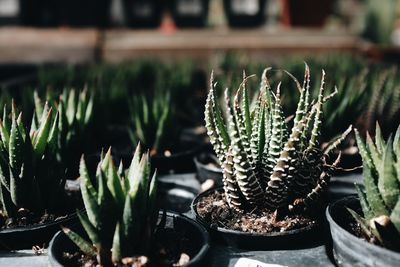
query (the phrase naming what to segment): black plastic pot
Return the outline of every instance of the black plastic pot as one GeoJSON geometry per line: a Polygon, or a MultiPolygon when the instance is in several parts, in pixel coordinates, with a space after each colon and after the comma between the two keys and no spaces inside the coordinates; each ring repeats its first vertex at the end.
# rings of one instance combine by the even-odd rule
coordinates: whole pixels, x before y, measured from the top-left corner
{"type": "Polygon", "coordinates": [[[229,25],[232,27],[252,27],[259,26],[263,24],[265,20],[265,10],[266,0],[224,0],[224,5],[225,13],[228,19],[229,25]]]}
{"type": "Polygon", "coordinates": [[[146,28],[150,27],[151,28],[159,26],[162,18],[163,6],[164,1],[160,0],[123,0],[124,7],[124,11],[126,24],[130,27],[141,28],[141,27],[146,28]]]}
{"type": "Polygon", "coordinates": [[[18,24],[19,16],[19,0],[14,0],[10,1],[0,1],[0,26],[7,25],[14,25],[18,24]]]}
{"type": "Polygon", "coordinates": [[[101,27],[105,27],[109,25],[110,19],[110,12],[111,0],[88,0],[84,1],[76,0],[58,0],[59,16],[59,22],[61,25],[65,25],[81,27],[96,26],[101,27]]]}
{"type": "Polygon", "coordinates": [[[358,212],[361,211],[359,200],[356,196],[349,196],[337,201],[329,206],[326,210],[326,216],[329,223],[332,238],[333,258],[338,266],[366,266],[370,267],[377,266],[398,266],[400,262],[400,253],[394,252],[379,246],[370,243],[362,239],[357,237],[350,232],[350,223],[354,223],[354,220],[345,207],[350,208],[358,212]]]}
{"type": "Polygon", "coordinates": [[[171,172],[176,173],[181,173],[192,172],[196,169],[193,160],[193,159],[202,149],[202,144],[195,142],[189,142],[181,145],[180,152],[173,153],[171,156],[161,156],[157,155],[152,157],[151,160],[152,167],[156,168],[159,173],[167,173],[171,172]]]}
{"type": "Polygon", "coordinates": [[[300,1],[296,0],[286,0],[285,4],[289,5],[288,9],[290,18],[289,18],[291,26],[312,27],[322,27],[324,24],[327,18],[331,13],[334,5],[334,1],[330,0],[321,1],[319,0],[304,0],[300,1]],[[316,9],[319,12],[315,12],[316,9]]]}
{"type": "Polygon", "coordinates": [[[58,25],[58,0],[38,0],[34,1],[30,0],[20,0],[20,18],[21,24],[31,26],[50,27],[58,25]]]}
{"type": "Polygon", "coordinates": [[[180,213],[184,213],[190,211],[190,207],[193,200],[198,194],[200,190],[200,186],[194,177],[194,174],[173,174],[171,175],[161,175],[157,177],[158,181],[158,193],[157,197],[160,204],[160,208],[171,211],[180,213]]]}
{"type": "Polygon", "coordinates": [[[10,250],[27,249],[31,249],[35,245],[43,246],[45,244],[47,245],[55,233],[59,231],[61,226],[69,227],[78,223],[78,218],[75,212],[62,219],[49,223],[20,228],[0,230],[0,249],[10,250]]]}
{"type": "Polygon", "coordinates": [[[209,0],[171,0],[170,3],[170,9],[176,25],[179,27],[202,27],[206,26],[207,22],[209,6],[209,0]]]}
{"type": "Polygon", "coordinates": [[[200,183],[204,183],[206,181],[210,179],[214,181],[214,184],[218,186],[222,186],[223,173],[221,168],[219,167],[218,166],[218,161],[215,155],[208,153],[205,152],[200,154],[194,158],[194,162],[197,170],[197,177],[200,183]]]}
{"type": "MultiPolygon", "coordinates": [[[[201,141],[194,139],[187,139],[183,140],[181,138],[174,150],[175,150],[170,156],[158,155],[151,156],[151,165],[153,169],[157,169],[157,173],[161,174],[174,173],[186,173],[195,171],[195,165],[192,159],[202,150],[204,146],[201,141]]],[[[106,135],[107,136],[101,138],[106,141],[103,144],[107,147],[112,145],[113,156],[117,161],[122,160],[125,167],[129,166],[134,152],[135,146],[132,145],[126,127],[113,126],[106,135]]]]}
{"type": "MultiPolygon", "coordinates": [[[[184,233],[184,237],[190,240],[193,246],[190,251],[185,251],[190,257],[190,262],[184,266],[190,267],[203,266],[207,266],[207,253],[209,249],[209,237],[206,229],[194,221],[182,215],[168,212],[166,219],[166,228],[175,229],[180,232],[184,233]]],[[[48,253],[50,264],[51,266],[56,267],[64,266],[63,255],[64,252],[73,252],[78,251],[76,247],[68,237],[60,230],[53,238],[50,243],[48,253]]]]}
{"type": "Polygon", "coordinates": [[[196,207],[197,204],[201,198],[211,194],[215,191],[222,191],[222,188],[217,188],[208,190],[200,194],[194,199],[191,207],[197,221],[204,225],[209,230],[211,237],[217,241],[226,245],[243,249],[256,250],[268,250],[291,249],[297,249],[310,247],[319,244],[323,241],[323,236],[321,233],[321,227],[316,225],[312,225],[299,229],[282,232],[277,232],[265,234],[250,233],[226,229],[212,225],[204,220],[198,213],[196,207]]]}

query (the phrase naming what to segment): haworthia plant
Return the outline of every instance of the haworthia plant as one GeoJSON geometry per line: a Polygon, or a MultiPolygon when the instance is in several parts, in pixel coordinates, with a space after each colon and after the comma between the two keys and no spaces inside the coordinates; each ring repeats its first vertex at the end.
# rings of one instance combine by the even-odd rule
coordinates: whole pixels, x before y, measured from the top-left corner
{"type": "Polygon", "coordinates": [[[0,195],[3,213],[10,217],[15,217],[18,210],[22,208],[27,209],[33,212],[41,213],[45,211],[53,212],[58,209],[63,196],[65,182],[63,169],[56,160],[57,140],[59,136],[59,132],[57,127],[60,117],[58,112],[49,107],[46,102],[41,118],[37,122],[35,127],[28,130],[22,119],[22,113],[18,113],[13,101],[11,116],[8,116],[6,105],[4,106],[3,117],[0,123],[0,195]]]}
{"type": "Polygon", "coordinates": [[[320,198],[326,189],[332,172],[339,162],[340,156],[330,165],[326,163],[327,156],[345,137],[351,130],[351,125],[348,130],[332,142],[325,150],[321,150],[319,142],[323,111],[323,104],[333,97],[336,92],[324,97],[324,72],[322,72],[322,79],[317,99],[311,101],[310,92],[310,71],[306,64],[303,86],[293,77],[300,92],[300,96],[291,131],[288,130],[280,99],[281,89],[279,84],[275,94],[271,89],[267,76],[268,68],[263,73],[257,101],[251,109],[246,83],[248,77],[244,77],[243,81],[233,98],[225,90],[225,100],[222,108],[217,99],[213,75],[211,75],[210,89],[205,106],[205,120],[208,135],[223,168],[223,179],[226,201],[232,208],[240,210],[250,210],[266,208],[272,210],[305,209],[319,202],[320,198]]]}
{"type": "Polygon", "coordinates": [[[130,100],[129,105],[131,125],[129,128],[130,139],[133,144],[140,142],[145,147],[151,150],[151,154],[158,153],[162,153],[164,149],[169,149],[172,144],[178,139],[178,126],[175,119],[175,109],[173,103],[171,103],[171,95],[167,92],[163,93],[159,92],[151,98],[144,95],[133,96],[130,100]]]}
{"type": "Polygon", "coordinates": [[[158,214],[156,203],[157,184],[155,174],[151,175],[148,152],[142,155],[138,144],[128,171],[124,171],[121,163],[118,168],[114,164],[111,154],[111,149],[102,157],[98,165],[95,179],[90,176],[83,157],[80,164],[80,179],[82,196],[87,213],[77,213],[90,241],[84,239],[70,229],[63,229],[70,238],[86,255],[97,256],[98,264],[102,266],[111,266],[120,262],[125,257],[148,255],[149,250],[158,214]]]}
{"type": "MultiPolygon", "coordinates": [[[[59,117],[57,125],[59,134],[57,140],[58,149],[57,152],[57,157],[60,162],[64,164],[67,168],[79,164],[79,158],[84,149],[86,138],[87,140],[87,131],[92,120],[93,114],[93,95],[90,95],[87,88],[79,92],[73,89],[65,89],[59,97],[60,98],[55,100],[50,97],[49,102],[52,107],[58,110],[59,117]]],[[[37,124],[43,113],[43,102],[39,97],[37,92],[35,90],[34,94],[35,112],[33,118],[31,129],[35,130],[37,128],[37,124]]]]}
{"type": "Polygon", "coordinates": [[[400,251],[400,125],[394,137],[392,136],[386,141],[382,138],[381,131],[379,124],[376,124],[375,137],[375,143],[368,132],[365,143],[361,138],[359,133],[356,129],[356,135],[357,143],[363,162],[363,169],[364,185],[357,184],[356,187],[364,217],[349,209],[350,212],[360,225],[365,236],[374,241],[392,250],[400,251]]]}

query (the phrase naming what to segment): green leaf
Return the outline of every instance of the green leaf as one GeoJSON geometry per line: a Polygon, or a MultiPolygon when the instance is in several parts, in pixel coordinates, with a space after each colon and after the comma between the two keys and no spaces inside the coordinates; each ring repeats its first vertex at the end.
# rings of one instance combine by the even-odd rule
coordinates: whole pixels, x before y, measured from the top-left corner
{"type": "Polygon", "coordinates": [[[59,130],[58,126],[59,120],[59,111],[58,111],[53,121],[53,124],[49,134],[48,140],[48,144],[50,149],[53,153],[55,153],[57,148],[57,143],[59,136],[59,130]]]}
{"type": "Polygon", "coordinates": [[[70,240],[74,242],[82,252],[89,256],[95,256],[96,254],[96,250],[93,246],[93,245],[88,242],[72,230],[63,227],[62,229],[65,234],[70,238],[70,240]]]}
{"type": "Polygon", "coordinates": [[[37,91],[38,90],[34,90],[33,94],[34,102],[35,111],[38,117],[41,117],[43,113],[43,104],[41,100],[37,91]]]}
{"type": "Polygon", "coordinates": [[[93,112],[94,100],[93,96],[91,96],[87,104],[85,113],[84,124],[87,125],[90,121],[92,117],[93,112]]]}
{"type": "Polygon", "coordinates": [[[149,192],[149,199],[150,207],[154,207],[156,200],[158,188],[157,181],[157,172],[155,171],[150,181],[149,192]]]}
{"type": "Polygon", "coordinates": [[[0,185],[1,194],[0,192],[1,201],[3,212],[6,216],[11,217],[15,217],[17,210],[17,209],[13,202],[12,201],[10,193],[5,187],[4,185],[0,185]]]}
{"type": "Polygon", "coordinates": [[[242,97],[243,99],[244,121],[245,126],[247,134],[249,141],[251,138],[251,131],[252,127],[251,123],[250,112],[249,98],[247,90],[244,83],[243,84],[243,93],[242,97]]]}
{"type": "Polygon", "coordinates": [[[368,132],[367,133],[367,142],[366,140],[367,146],[374,164],[374,167],[375,165],[378,169],[381,166],[382,158],[383,155],[380,153],[379,152],[377,148],[373,142],[371,137],[370,136],[368,132]]]}
{"type": "Polygon", "coordinates": [[[128,178],[130,186],[131,189],[135,187],[136,183],[137,183],[136,178],[138,175],[140,159],[141,149],[140,143],[138,143],[133,157],[130,165],[127,178],[128,178]]]}
{"type": "Polygon", "coordinates": [[[357,222],[358,222],[362,230],[367,236],[371,237],[373,234],[371,232],[367,222],[356,212],[351,209],[347,208],[348,211],[356,221],[357,222]]]}
{"type": "Polygon", "coordinates": [[[8,135],[9,135],[11,128],[11,122],[9,118],[6,105],[4,105],[3,110],[3,126],[5,130],[6,132],[7,130],[8,135]]]}
{"type": "Polygon", "coordinates": [[[100,222],[100,217],[98,213],[99,209],[99,205],[97,204],[98,194],[93,186],[89,176],[88,172],[83,156],[82,157],[80,163],[80,169],[79,167],[80,177],[80,185],[82,196],[83,201],[90,221],[97,230],[100,222]]]}
{"type": "Polygon", "coordinates": [[[22,120],[22,112],[20,112],[17,119],[17,123],[19,131],[23,139],[25,139],[26,135],[26,133],[22,120]]]}
{"type": "Polygon", "coordinates": [[[118,264],[121,261],[122,257],[122,251],[123,246],[121,243],[122,240],[121,235],[122,230],[121,229],[120,223],[117,223],[113,239],[112,250],[112,261],[114,264],[118,264]]]}
{"type": "Polygon", "coordinates": [[[140,198],[140,193],[133,194],[131,193],[126,196],[124,208],[123,212],[122,221],[123,225],[122,229],[123,229],[124,240],[135,240],[135,237],[140,233],[141,229],[141,220],[144,220],[145,218],[139,216],[141,207],[139,202],[140,198]]]}
{"type": "Polygon", "coordinates": [[[364,165],[365,165],[369,168],[375,168],[369,151],[363,141],[357,129],[354,129],[356,139],[359,152],[362,158],[363,164],[364,165]]]}
{"type": "Polygon", "coordinates": [[[31,140],[33,141],[33,146],[34,152],[37,158],[41,158],[42,157],[46,147],[49,134],[51,126],[52,118],[52,109],[50,109],[45,118],[41,120],[39,128],[35,139],[31,140]]]}
{"type": "Polygon", "coordinates": [[[397,161],[400,161],[400,124],[399,127],[397,129],[393,142],[393,147],[395,152],[397,156],[397,161]]]}
{"type": "Polygon", "coordinates": [[[97,230],[90,221],[87,215],[87,214],[80,212],[82,211],[77,210],[77,214],[82,225],[89,237],[91,241],[95,246],[101,243],[101,240],[98,233],[97,234],[97,230]]]}
{"type": "Polygon", "coordinates": [[[228,147],[230,143],[230,139],[225,125],[224,124],[221,112],[219,105],[216,101],[217,97],[215,93],[215,89],[213,89],[212,92],[213,93],[212,98],[212,109],[214,114],[215,122],[216,129],[217,129],[222,139],[223,144],[227,147],[228,147]]]}
{"type": "Polygon", "coordinates": [[[72,125],[75,119],[76,112],[77,106],[75,100],[76,102],[76,96],[74,88],[69,91],[66,107],[66,116],[68,120],[68,124],[71,125],[72,125]]]}
{"type": "Polygon", "coordinates": [[[258,142],[258,158],[261,159],[264,149],[266,142],[266,137],[265,126],[266,114],[265,116],[266,109],[265,104],[262,104],[261,109],[259,120],[259,124],[258,129],[259,133],[258,134],[259,139],[258,142]]]}
{"type": "Polygon", "coordinates": [[[108,167],[106,171],[107,177],[107,184],[110,191],[112,195],[115,200],[118,207],[122,210],[124,203],[125,199],[120,177],[119,177],[111,156],[109,156],[108,159],[109,162],[108,167]]]}
{"type": "Polygon", "coordinates": [[[167,122],[168,117],[170,109],[165,109],[161,117],[158,122],[155,137],[154,143],[151,147],[157,151],[160,149],[161,139],[164,135],[165,125],[167,122]]]}
{"type": "Polygon", "coordinates": [[[1,138],[3,142],[4,146],[7,150],[8,152],[9,150],[9,143],[10,135],[9,137],[10,133],[9,132],[2,122],[0,120],[0,132],[1,138]]]}
{"type": "Polygon", "coordinates": [[[375,169],[371,169],[371,168],[367,166],[367,163],[363,162],[363,173],[364,181],[366,196],[368,202],[374,215],[389,215],[389,213],[380,194],[377,184],[377,179],[378,175],[375,169]]]}
{"type": "Polygon", "coordinates": [[[392,223],[393,223],[396,228],[399,234],[400,232],[400,196],[399,194],[397,202],[390,215],[390,219],[392,223]]]}
{"type": "Polygon", "coordinates": [[[369,204],[366,198],[365,190],[364,190],[363,186],[359,185],[360,184],[355,184],[355,188],[357,192],[360,199],[360,204],[363,211],[364,215],[367,220],[371,219],[373,217],[373,213],[372,215],[371,212],[369,204]]]}
{"type": "Polygon", "coordinates": [[[19,169],[21,167],[23,160],[23,147],[24,141],[18,127],[17,122],[15,116],[12,121],[11,131],[10,135],[9,154],[9,161],[11,168],[15,169],[19,169]]]}
{"type": "Polygon", "coordinates": [[[384,151],[383,158],[381,166],[378,170],[379,174],[378,187],[386,206],[389,210],[393,209],[397,202],[398,198],[400,194],[400,188],[399,183],[396,176],[396,171],[394,167],[393,143],[391,138],[389,138],[386,147],[384,151]]]}
{"type": "Polygon", "coordinates": [[[385,143],[382,136],[381,129],[378,122],[376,122],[375,138],[375,142],[378,150],[380,154],[384,154],[383,153],[385,149],[385,143]]]}

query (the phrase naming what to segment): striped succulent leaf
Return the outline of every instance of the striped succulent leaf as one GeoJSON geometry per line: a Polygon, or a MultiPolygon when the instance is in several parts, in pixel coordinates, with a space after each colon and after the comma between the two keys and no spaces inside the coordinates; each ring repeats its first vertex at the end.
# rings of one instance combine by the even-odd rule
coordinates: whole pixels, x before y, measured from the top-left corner
{"type": "Polygon", "coordinates": [[[326,189],[326,185],[340,158],[330,165],[325,162],[326,155],[341,142],[350,131],[346,131],[343,135],[333,141],[328,150],[322,151],[319,146],[319,138],[321,134],[322,115],[322,107],[336,92],[324,97],[324,71],[322,77],[317,100],[310,101],[310,71],[306,64],[303,85],[298,82],[296,78],[292,76],[300,93],[300,97],[292,127],[289,131],[281,103],[281,83],[274,93],[267,78],[268,68],[263,73],[259,91],[251,108],[249,95],[246,85],[251,76],[244,76],[241,85],[232,99],[227,88],[225,91],[222,108],[216,96],[213,73],[211,77],[210,88],[205,107],[205,123],[210,140],[223,168],[223,181],[227,203],[233,208],[240,209],[268,208],[272,210],[289,208],[294,206],[293,201],[304,203],[304,209],[313,206],[326,189]],[[226,117],[220,116],[224,109],[226,117]]]}

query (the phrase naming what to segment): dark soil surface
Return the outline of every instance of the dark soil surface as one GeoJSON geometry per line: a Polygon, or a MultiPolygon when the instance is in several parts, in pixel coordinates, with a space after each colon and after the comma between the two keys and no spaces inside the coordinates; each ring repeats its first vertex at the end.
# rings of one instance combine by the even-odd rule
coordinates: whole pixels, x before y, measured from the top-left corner
{"type": "MultiPolygon", "coordinates": [[[[157,231],[155,236],[156,242],[152,249],[151,255],[149,258],[145,256],[139,256],[122,259],[122,263],[117,266],[152,267],[178,267],[187,264],[190,259],[189,255],[193,255],[193,247],[189,239],[185,237],[185,233],[173,230],[174,229],[162,229],[157,231]]],[[[91,257],[84,254],[80,251],[75,251],[71,252],[64,252],[64,264],[67,266],[84,267],[96,267],[98,263],[97,262],[96,257],[91,257]]]]}
{"type": "MultiPolygon", "coordinates": [[[[373,237],[371,238],[364,234],[361,227],[359,223],[355,221],[355,220],[352,216],[348,216],[346,221],[348,222],[344,228],[349,232],[355,236],[359,238],[363,239],[370,243],[380,246],[382,246],[381,245],[376,238],[373,237]]],[[[358,212],[360,215],[360,210],[359,210],[355,212],[358,212]]]]}
{"type": "Polygon", "coordinates": [[[19,209],[15,218],[7,218],[0,208],[0,230],[8,229],[12,229],[39,225],[54,222],[66,218],[67,216],[76,212],[76,209],[83,209],[83,203],[81,198],[81,194],[79,190],[72,190],[66,189],[63,203],[62,207],[59,208],[57,212],[46,212],[38,214],[23,208],[19,209]]]}
{"type": "Polygon", "coordinates": [[[280,218],[277,217],[276,213],[266,210],[259,212],[239,212],[230,208],[226,202],[223,192],[214,191],[215,192],[200,199],[196,206],[197,211],[200,216],[213,227],[217,226],[226,229],[252,233],[256,233],[265,234],[275,232],[282,232],[301,228],[313,225],[317,225],[317,221],[305,215],[297,214],[291,214],[285,215],[280,218]]]}
{"type": "Polygon", "coordinates": [[[5,216],[1,215],[0,216],[0,230],[18,228],[38,225],[42,224],[49,223],[66,218],[68,215],[47,214],[39,215],[24,209],[19,209],[18,213],[16,218],[6,218],[5,216]]]}

